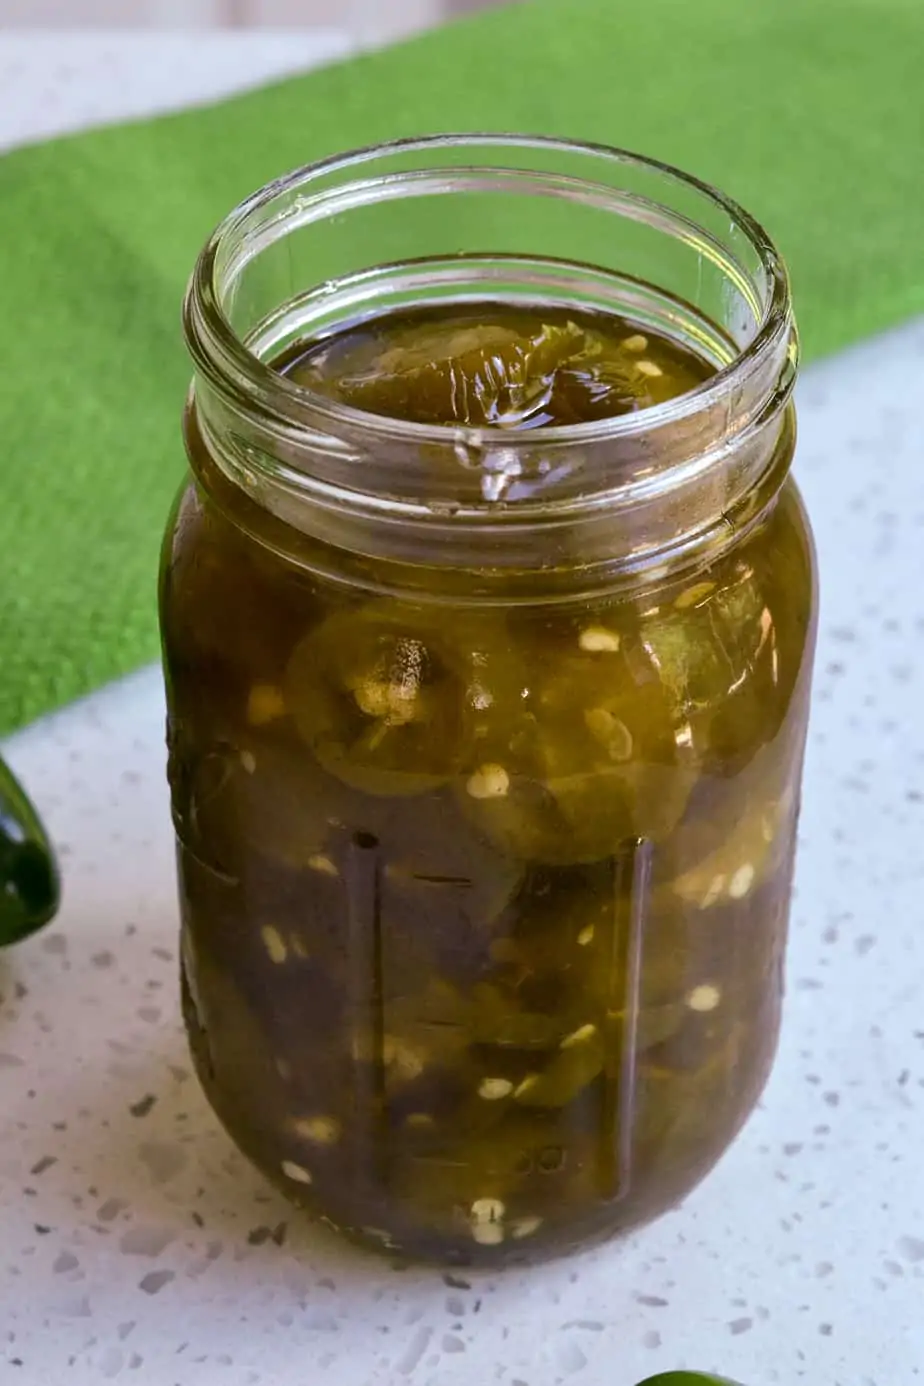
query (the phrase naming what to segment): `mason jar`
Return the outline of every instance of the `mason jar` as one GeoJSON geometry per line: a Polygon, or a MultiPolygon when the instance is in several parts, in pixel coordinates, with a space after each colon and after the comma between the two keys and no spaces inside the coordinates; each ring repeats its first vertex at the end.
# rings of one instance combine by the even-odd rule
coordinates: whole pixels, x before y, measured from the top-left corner
{"type": "Polygon", "coordinates": [[[261,190],[226,218],[202,251],[185,302],[185,330],[196,373],[184,421],[190,471],[167,527],[160,591],[173,814],[178,842],[183,1005],[198,1077],[236,1145],[293,1201],[362,1244],[449,1263],[498,1263],[576,1248],[652,1219],[691,1191],[730,1145],[762,1092],[777,1042],[816,617],[813,545],[791,469],[797,344],[786,272],[768,236],[742,208],[685,173],[619,151],[530,137],[444,136],[371,148],[304,169],[261,190]],[[529,429],[389,418],[324,395],[280,368],[302,346],[418,309],[480,311],[485,305],[621,315],[639,342],[659,333],[704,363],[694,388],[614,417],[529,429]]]}

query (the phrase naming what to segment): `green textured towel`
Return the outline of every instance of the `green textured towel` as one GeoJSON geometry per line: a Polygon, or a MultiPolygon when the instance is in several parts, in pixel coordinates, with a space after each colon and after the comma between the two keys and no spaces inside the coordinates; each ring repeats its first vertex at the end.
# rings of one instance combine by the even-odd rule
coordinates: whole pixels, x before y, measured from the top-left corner
{"type": "Polygon", "coordinates": [[[916,0],[536,0],[479,16],[412,42],[201,110],[56,141],[0,158],[0,575],[0,731],[7,730],[156,656],[155,577],[160,531],[183,465],[177,424],[189,373],[178,326],[179,299],[197,251],[214,224],[242,196],[289,168],[342,149],[397,135],[460,129],[522,130],[616,143],[678,164],[720,185],[766,222],[791,264],[807,355],[823,353],[924,309],[924,4],[916,0]]]}

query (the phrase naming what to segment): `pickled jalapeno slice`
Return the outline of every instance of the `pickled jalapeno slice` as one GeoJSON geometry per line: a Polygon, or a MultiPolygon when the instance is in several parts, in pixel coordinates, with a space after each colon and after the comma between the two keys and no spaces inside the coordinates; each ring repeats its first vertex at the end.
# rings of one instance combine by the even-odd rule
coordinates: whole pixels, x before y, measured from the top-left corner
{"type": "Polygon", "coordinates": [[[385,603],[372,604],[334,615],[304,637],[291,655],[285,678],[286,703],[298,732],[323,768],[355,789],[374,795],[399,796],[423,793],[447,782],[457,766],[460,753],[460,722],[464,700],[464,678],[453,667],[435,629],[417,629],[407,615],[385,603]]]}
{"type": "Polygon", "coordinates": [[[527,429],[610,418],[660,403],[699,385],[711,372],[707,364],[657,333],[643,333],[632,326],[594,314],[483,305],[470,309],[410,310],[399,322],[369,323],[305,351],[288,365],[288,374],[299,383],[369,412],[420,423],[527,429]]]}
{"type": "Polygon", "coordinates": [[[772,687],[777,675],[777,636],[773,617],[753,566],[741,559],[725,565],[720,572],[696,575],[641,619],[639,644],[658,674],[677,728],[687,728],[690,744],[710,766],[731,762],[733,755],[746,759],[761,745],[766,735],[766,683],[761,676],[765,670],[772,687]]]}
{"type": "Polygon", "coordinates": [[[664,837],[679,821],[698,772],[693,750],[675,736],[673,705],[657,679],[639,682],[623,651],[617,621],[608,625],[588,624],[572,630],[568,641],[540,642],[520,653],[519,676],[509,681],[507,698],[494,698],[473,745],[476,755],[458,788],[461,806],[478,828],[506,850],[527,860],[563,864],[612,858],[627,840],[664,837]]]}
{"type": "Polygon", "coordinates": [[[308,758],[297,759],[274,743],[257,744],[249,735],[239,745],[223,741],[191,757],[185,772],[185,807],[182,811],[175,794],[175,821],[181,842],[203,862],[229,877],[233,877],[241,839],[246,839],[252,852],[280,865],[337,874],[329,856],[329,844],[345,812],[346,798],[341,785],[308,758]]]}

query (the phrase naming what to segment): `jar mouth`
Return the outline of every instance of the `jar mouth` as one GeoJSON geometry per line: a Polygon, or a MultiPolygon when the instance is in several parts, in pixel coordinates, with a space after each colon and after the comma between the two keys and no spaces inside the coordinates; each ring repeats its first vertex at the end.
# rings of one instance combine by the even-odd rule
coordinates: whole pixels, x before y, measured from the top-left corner
{"type": "MultiPolygon", "coordinates": [[[[240,204],[213,232],[194,270],[183,311],[186,336],[198,372],[220,391],[246,397],[265,423],[286,429],[307,424],[335,435],[364,436],[371,452],[378,442],[416,446],[502,448],[508,454],[534,452],[539,441],[545,451],[635,438],[678,425],[748,393],[749,384],[763,380],[774,391],[782,374],[794,375],[797,350],[792,321],[789,279],[782,260],[765,229],[735,201],[700,179],[662,162],[603,145],[538,136],[514,136],[487,133],[426,136],[370,146],[303,167],[271,183],[240,204]],[[696,388],[665,402],[611,418],[518,432],[496,425],[424,424],[365,411],[318,393],[275,370],[233,322],[236,285],[247,268],[279,235],[338,218],[365,204],[442,191],[450,179],[455,189],[481,189],[485,180],[531,180],[540,196],[578,203],[652,225],[693,243],[733,283],[752,314],[752,322],[737,324],[747,340],[728,338],[726,358],[714,360],[716,372],[696,388]],[[696,212],[705,210],[732,230],[736,246],[726,245],[696,212]],[[631,184],[639,174],[669,190],[674,206],[631,184]],[[561,160],[578,160],[582,174],[555,171],[561,160]],[[752,265],[743,264],[739,249],[747,248],[752,265]],[[519,158],[519,165],[504,164],[505,155],[519,158]]],[[[761,409],[767,405],[767,390],[757,388],[761,409]]],[[[492,298],[489,284],[473,300],[492,298]]],[[[335,286],[324,282],[315,287],[325,294],[335,286]]]]}

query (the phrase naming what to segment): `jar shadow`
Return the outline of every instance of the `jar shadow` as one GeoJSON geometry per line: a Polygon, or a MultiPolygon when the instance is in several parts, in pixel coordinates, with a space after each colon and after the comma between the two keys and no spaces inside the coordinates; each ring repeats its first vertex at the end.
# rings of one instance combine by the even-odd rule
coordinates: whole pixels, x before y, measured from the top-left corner
{"type": "MultiPolygon", "coordinates": [[[[261,1294],[277,1288],[289,1303],[313,1287],[364,1296],[381,1293],[382,1280],[404,1267],[354,1247],[281,1198],[239,1154],[210,1109],[191,1070],[185,1039],[178,1027],[163,1026],[143,1057],[112,1040],[113,1057],[103,1073],[82,1068],[68,1074],[56,1068],[52,1082],[45,1077],[24,1095],[28,1102],[22,1136],[21,1187],[12,1198],[37,1238],[74,1249],[79,1277],[133,1279],[145,1294],[168,1294],[186,1282],[208,1281],[208,1294],[233,1292],[244,1300],[258,1287],[261,1294]]],[[[29,1275],[42,1279],[42,1262],[36,1256],[29,1275]]],[[[43,1295],[50,1286],[30,1285],[30,1293],[43,1295]]],[[[423,1269],[419,1274],[440,1283],[437,1273],[423,1269]]],[[[0,975],[7,989],[12,977],[6,971],[0,975]]]]}

